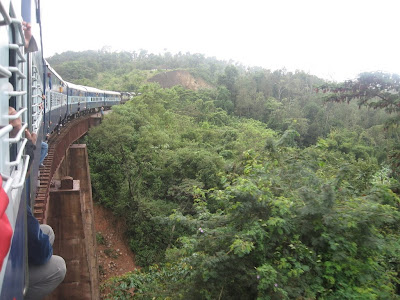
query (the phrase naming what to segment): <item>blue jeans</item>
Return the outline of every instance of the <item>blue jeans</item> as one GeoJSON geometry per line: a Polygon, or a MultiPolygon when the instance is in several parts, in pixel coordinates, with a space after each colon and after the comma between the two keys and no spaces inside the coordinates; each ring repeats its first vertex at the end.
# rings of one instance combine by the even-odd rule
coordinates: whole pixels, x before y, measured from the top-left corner
{"type": "Polygon", "coordinates": [[[43,164],[43,162],[48,153],[48,144],[46,142],[42,142],[41,145],[40,163],[41,164],[43,164]]]}

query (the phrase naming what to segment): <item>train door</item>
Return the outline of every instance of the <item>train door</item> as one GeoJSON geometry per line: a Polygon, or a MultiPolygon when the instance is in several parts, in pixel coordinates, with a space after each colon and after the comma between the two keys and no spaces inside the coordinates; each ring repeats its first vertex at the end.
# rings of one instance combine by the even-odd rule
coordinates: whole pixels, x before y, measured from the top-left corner
{"type": "Polygon", "coordinates": [[[0,299],[23,299],[25,287],[27,266],[26,255],[26,199],[24,191],[26,174],[28,169],[29,157],[23,154],[27,140],[22,136],[29,120],[27,110],[27,57],[23,51],[25,40],[20,18],[21,14],[21,5],[15,1],[0,0],[0,7],[0,129],[0,137],[1,157],[0,168],[1,178],[0,197],[1,231],[0,235],[2,239],[1,243],[2,247],[0,275],[0,299]],[[18,118],[23,122],[16,133],[9,121],[18,118]],[[3,235],[6,227],[11,230],[12,234],[11,242],[3,235]],[[8,106],[15,108],[16,113],[10,116],[8,106]]]}

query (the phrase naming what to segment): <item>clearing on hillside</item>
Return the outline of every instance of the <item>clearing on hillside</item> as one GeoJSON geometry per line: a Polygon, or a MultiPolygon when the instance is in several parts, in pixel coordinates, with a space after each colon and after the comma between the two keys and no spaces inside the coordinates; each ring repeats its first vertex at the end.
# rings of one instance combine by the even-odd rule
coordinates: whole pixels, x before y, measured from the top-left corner
{"type": "Polygon", "coordinates": [[[180,85],[187,89],[193,90],[197,90],[203,88],[213,88],[201,78],[195,78],[190,72],[183,70],[176,70],[174,71],[164,72],[156,75],[149,79],[148,78],[148,82],[156,82],[160,84],[164,88],[170,88],[177,85],[180,85]]]}

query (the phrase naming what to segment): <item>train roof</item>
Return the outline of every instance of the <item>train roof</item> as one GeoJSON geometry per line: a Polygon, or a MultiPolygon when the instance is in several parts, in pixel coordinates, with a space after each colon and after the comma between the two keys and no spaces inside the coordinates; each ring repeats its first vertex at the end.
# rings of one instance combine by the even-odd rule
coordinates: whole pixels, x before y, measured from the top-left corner
{"type": "Polygon", "coordinates": [[[69,82],[65,82],[68,87],[71,88],[82,91],[86,92],[86,88],[83,86],[75,84],[69,82]]]}
{"type": "Polygon", "coordinates": [[[104,91],[105,94],[117,95],[121,95],[121,93],[120,92],[112,91],[104,91]]]}
{"type": "Polygon", "coordinates": [[[48,69],[57,77],[62,81],[65,82],[62,78],[50,65],[47,61],[46,59],[45,62],[47,69],[48,69]]]}
{"type": "Polygon", "coordinates": [[[100,93],[104,93],[104,91],[93,87],[83,86],[86,90],[88,92],[100,93]]]}

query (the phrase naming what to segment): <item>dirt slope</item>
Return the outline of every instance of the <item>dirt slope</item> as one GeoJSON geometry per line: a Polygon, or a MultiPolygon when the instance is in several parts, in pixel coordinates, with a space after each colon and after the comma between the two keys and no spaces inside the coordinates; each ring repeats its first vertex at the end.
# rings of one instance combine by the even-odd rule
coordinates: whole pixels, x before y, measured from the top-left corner
{"type": "MultiPolygon", "coordinates": [[[[121,221],[112,215],[112,213],[103,207],[95,203],[94,206],[94,214],[95,228],[97,235],[97,255],[100,277],[100,285],[110,278],[115,276],[122,275],[137,268],[135,264],[135,257],[130,249],[127,241],[123,234],[124,230],[124,226],[121,221]]],[[[101,295],[103,300],[103,295],[101,295]]]]}
{"type": "Polygon", "coordinates": [[[212,87],[201,78],[196,78],[187,71],[183,70],[176,70],[174,71],[164,72],[156,75],[149,79],[148,78],[148,82],[156,82],[160,84],[164,88],[170,88],[177,85],[180,85],[187,89],[193,90],[197,90],[201,88],[210,88],[212,87]]]}

